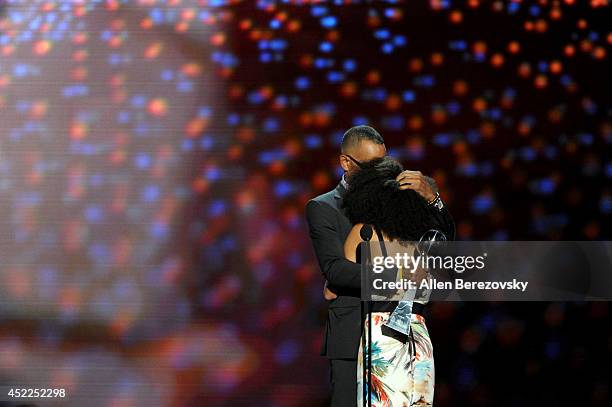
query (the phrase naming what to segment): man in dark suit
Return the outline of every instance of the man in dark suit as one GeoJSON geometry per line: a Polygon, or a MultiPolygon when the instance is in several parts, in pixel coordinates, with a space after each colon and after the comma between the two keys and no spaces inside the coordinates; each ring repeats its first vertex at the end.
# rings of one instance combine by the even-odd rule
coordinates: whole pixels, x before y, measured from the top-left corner
{"type": "MultiPolygon", "coordinates": [[[[361,266],[348,260],[344,257],[344,242],[352,227],[342,210],[342,197],[348,187],[347,180],[351,173],[359,169],[361,163],[387,155],[384,140],[376,130],[368,126],[357,126],[348,130],[343,136],[339,160],[344,172],[342,179],[335,189],[310,200],[306,206],[306,215],[310,235],[321,270],[326,280],[324,291],[325,298],[329,301],[328,319],[326,324],[321,355],[330,359],[331,371],[331,407],[357,406],[357,355],[361,333],[361,315],[360,298],[361,266]]],[[[454,239],[455,227],[452,218],[446,209],[436,190],[435,182],[417,171],[404,171],[397,177],[402,189],[413,189],[427,200],[440,228],[450,239],[454,239]]]]}

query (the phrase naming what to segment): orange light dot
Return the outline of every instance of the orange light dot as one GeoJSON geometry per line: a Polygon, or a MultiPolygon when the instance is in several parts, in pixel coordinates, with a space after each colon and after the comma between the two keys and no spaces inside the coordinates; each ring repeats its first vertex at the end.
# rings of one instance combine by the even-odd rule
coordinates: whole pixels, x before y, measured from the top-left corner
{"type": "Polygon", "coordinates": [[[229,159],[234,160],[240,159],[242,156],[243,150],[242,146],[234,145],[228,149],[228,153],[227,154],[229,159]]]}
{"type": "Polygon", "coordinates": [[[486,109],[487,107],[487,103],[485,99],[481,98],[476,98],[473,102],[473,106],[472,104],[473,109],[477,112],[480,112],[486,109]]]}
{"type": "Polygon", "coordinates": [[[434,53],[433,53],[430,58],[431,64],[435,66],[438,66],[442,64],[444,60],[444,58],[442,54],[438,52],[434,53]]]}
{"type": "Polygon", "coordinates": [[[251,28],[252,27],[252,23],[251,20],[247,19],[243,19],[239,24],[239,28],[242,30],[247,30],[251,28]]]}
{"type": "Polygon", "coordinates": [[[560,61],[556,60],[555,60],[550,63],[550,72],[557,74],[561,72],[562,70],[562,65],[560,61]]]}
{"type": "Polygon", "coordinates": [[[459,80],[454,82],[453,87],[453,93],[459,96],[462,96],[466,94],[468,90],[468,86],[466,82],[462,80],[459,80]]]}
{"type": "Polygon", "coordinates": [[[564,52],[566,56],[571,57],[575,55],[575,47],[572,45],[566,45],[564,49],[564,52]]]}
{"type": "Polygon", "coordinates": [[[195,62],[191,62],[193,63],[188,63],[182,66],[181,70],[184,74],[188,76],[193,77],[200,75],[202,71],[202,66],[195,62]]]}
{"type": "Polygon", "coordinates": [[[70,137],[75,140],[80,140],[86,137],[88,130],[87,125],[84,123],[76,122],[71,126],[70,137]]]}
{"type": "Polygon", "coordinates": [[[366,76],[366,81],[370,84],[377,84],[380,80],[380,74],[378,71],[374,70],[371,70],[366,76]]]}
{"type": "Polygon", "coordinates": [[[195,11],[193,8],[189,8],[187,9],[183,9],[181,15],[181,19],[184,20],[191,20],[196,16],[196,12],[195,11]]]}
{"type": "Polygon", "coordinates": [[[163,49],[163,43],[162,43],[158,41],[157,42],[151,43],[146,49],[144,53],[144,57],[147,59],[153,59],[160,55],[160,54],[163,49]]]}
{"type": "Polygon", "coordinates": [[[146,30],[151,28],[153,27],[153,23],[152,19],[147,17],[140,21],[140,27],[146,30]]]}
{"type": "Polygon", "coordinates": [[[224,44],[226,40],[226,37],[224,33],[215,33],[215,34],[211,36],[210,41],[211,44],[215,46],[219,46],[224,44]]]}
{"type": "Polygon", "coordinates": [[[5,87],[11,83],[11,79],[9,75],[5,74],[1,75],[0,76],[0,88],[5,87]]]}
{"type": "Polygon", "coordinates": [[[518,72],[521,77],[528,77],[531,73],[531,68],[529,64],[527,63],[523,63],[519,65],[518,72]]]}
{"type": "Polygon", "coordinates": [[[244,93],[244,89],[242,86],[238,85],[232,85],[229,90],[229,97],[232,99],[237,99],[241,97],[244,93]]]}
{"type": "Polygon", "coordinates": [[[82,66],[79,66],[72,69],[71,74],[70,76],[72,80],[77,81],[81,81],[87,78],[88,72],[87,68],[86,68],[82,66]]]}
{"type": "Polygon", "coordinates": [[[518,124],[517,131],[521,136],[525,136],[529,134],[531,130],[531,128],[527,123],[523,122],[522,122],[518,124]]]}
{"type": "Polygon", "coordinates": [[[241,127],[237,133],[237,139],[243,143],[248,143],[254,140],[256,135],[254,129],[249,127],[241,127]]]}
{"type": "Polygon", "coordinates": [[[186,126],[185,131],[188,137],[193,138],[199,135],[204,131],[208,124],[208,120],[202,117],[198,117],[193,119],[188,122],[186,126]]]}
{"type": "Polygon", "coordinates": [[[551,109],[549,112],[548,117],[549,121],[553,123],[559,123],[563,115],[562,111],[559,109],[551,109]]]}
{"type": "Polygon", "coordinates": [[[44,101],[38,101],[34,103],[32,107],[31,112],[32,117],[38,118],[42,117],[46,114],[48,106],[48,104],[44,101]]]}
{"type": "Polygon", "coordinates": [[[198,192],[196,193],[201,193],[205,192],[208,188],[209,187],[209,183],[207,180],[200,177],[193,181],[192,186],[193,191],[198,192]]]}
{"type": "Polygon", "coordinates": [[[420,130],[423,126],[423,119],[419,116],[412,116],[408,121],[408,125],[409,129],[414,130],[420,130]]]}
{"type": "Polygon", "coordinates": [[[46,40],[40,40],[35,43],[34,46],[33,50],[35,54],[39,55],[43,55],[47,54],[50,50],[52,46],[51,42],[46,40]]]}
{"type": "Polygon", "coordinates": [[[594,58],[599,59],[604,59],[606,56],[606,51],[603,47],[599,46],[597,46],[593,51],[592,55],[593,55],[594,58]]]}
{"type": "Polygon", "coordinates": [[[502,54],[497,53],[492,56],[491,61],[492,66],[496,67],[497,68],[501,67],[504,63],[504,58],[502,54]]]}
{"type": "Polygon", "coordinates": [[[291,20],[287,25],[286,27],[287,31],[292,32],[296,32],[300,30],[301,26],[301,22],[298,20],[291,20]]]}
{"type": "Polygon", "coordinates": [[[117,48],[121,46],[122,40],[120,36],[113,36],[109,41],[109,47],[112,48],[117,48]]]}
{"type": "Polygon", "coordinates": [[[330,182],[330,178],[329,178],[328,174],[322,171],[318,171],[312,178],[311,182],[315,190],[321,190],[328,187],[330,182]]]}
{"type": "Polygon", "coordinates": [[[540,33],[542,33],[546,32],[548,28],[548,24],[546,20],[542,19],[541,19],[537,21],[535,25],[535,30],[540,33]]]}
{"type": "Polygon", "coordinates": [[[409,67],[410,71],[414,72],[418,72],[422,70],[423,66],[423,61],[419,58],[412,58],[409,63],[409,67]]]}
{"type": "Polygon", "coordinates": [[[473,53],[478,54],[485,54],[487,51],[487,45],[485,42],[481,41],[478,41],[473,44],[473,53]]]}
{"type": "Polygon", "coordinates": [[[555,7],[551,9],[550,14],[550,18],[553,20],[557,20],[561,19],[562,15],[561,9],[559,7],[555,7]]]}
{"type": "Polygon", "coordinates": [[[112,30],[117,31],[123,29],[125,26],[125,21],[121,19],[113,19],[111,22],[111,26],[112,30]]]}
{"type": "Polygon", "coordinates": [[[301,56],[299,62],[301,67],[306,68],[308,68],[312,66],[313,62],[314,59],[313,59],[312,55],[308,54],[304,54],[306,55],[301,56]]]}
{"type": "Polygon", "coordinates": [[[369,27],[376,27],[380,25],[380,18],[375,14],[371,14],[368,16],[367,23],[369,27]]]}
{"type": "Polygon", "coordinates": [[[123,85],[125,82],[125,75],[117,74],[115,75],[113,75],[108,82],[112,87],[117,87],[123,85]]]}
{"type": "Polygon", "coordinates": [[[278,175],[282,174],[285,170],[286,166],[284,165],[286,164],[281,161],[274,161],[274,162],[270,164],[269,169],[270,173],[274,175],[278,175]]]}
{"type": "Polygon", "coordinates": [[[312,115],[308,112],[304,112],[300,115],[299,120],[300,123],[303,127],[307,127],[311,125],[313,118],[312,120],[312,115]]]}
{"type": "Polygon", "coordinates": [[[275,19],[279,21],[283,22],[287,20],[287,13],[283,11],[276,14],[275,19]]]}
{"type": "Polygon", "coordinates": [[[401,98],[396,94],[392,94],[387,98],[386,105],[387,109],[393,111],[398,110],[401,105],[401,98]]]}
{"type": "Polygon", "coordinates": [[[285,144],[284,149],[287,154],[292,157],[294,157],[301,153],[302,148],[299,141],[295,139],[289,139],[285,144]]]}
{"type": "Polygon", "coordinates": [[[435,108],[431,115],[432,122],[439,125],[444,123],[447,119],[447,114],[444,109],[437,108],[436,110],[435,108]]]}
{"type": "Polygon", "coordinates": [[[106,9],[109,11],[115,11],[119,9],[119,2],[116,0],[106,0],[106,9]]]}
{"type": "Polygon", "coordinates": [[[15,48],[12,44],[10,44],[3,47],[2,48],[2,55],[7,56],[13,55],[15,48]]]}
{"type": "Polygon", "coordinates": [[[332,30],[334,31],[329,31],[326,36],[328,41],[333,42],[337,42],[340,37],[339,32],[336,30],[332,30]]]}
{"type": "Polygon", "coordinates": [[[593,45],[591,41],[584,39],[586,40],[581,41],[580,46],[581,51],[585,52],[589,52],[593,49],[593,45]]]}
{"type": "Polygon", "coordinates": [[[508,44],[508,51],[513,54],[517,54],[520,50],[520,45],[517,41],[513,41],[508,44]]]}
{"type": "Polygon", "coordinates": [[[73,53],[72,58],[75,62],[80,62],[85,61],[88,57],[89,53],[85,50],[78,50],[73,53]]]}
{"type": "Polygon", "coordinates": [[[175,25],[175,31],[179,33],[183,33],[187,31],[189,28],[189,23],[185,21],[181,21],[175,25]]]}
{"type": "Polygon", "coordinates": [[[503,108],[508,109],[512,108],[514,102],[515,101],[510,97],[505,96],[501,98],[500,104],[503,108]]]}
{"type": "Polygon", "coordinates": [[[125,151],[121,150],[115,150],[109,155],[109,159],[111,163],[116,165],[125,162],[125,160],[127,156],[125,151]]]}
{"type": "Polygon", "coordinates": [[[72,42],[76,44],[83,44],[88,41],[88,37],[87,33],[81,32],[75,34],[72,39],[72,42]]]}
{"type": "Polygon", "coordinates": [[[548,84],[548,79],[546,76],[542,75],[537,75],[534,81],[534,86],[539,89],[545,88],[548,84]]]}
{"type": "Polygon", "coordinates": [[[484,139],[492,139],[495,134],[495,129],[496,131],[495,125],[491,122],[484,122],[480,127],[480,131],[484,139]]]}
{"type": "Polygon", "coordinates": [[[458,155],[462,155],[466,153],[467,151],[467,145],[463,142],[456,142],[452,147],[453,152],[458,155]]]}
{"type": "Polygon", "coordinates": [[[87,13],[87,9],[83,6],[78,6],[78,7],[74,9],[74,15],[77,17],[81,17],[86,15],[87,13]]]}
{"type": "Polygon", "coordinates": [[[234,71],[234,69],[230,67],[224,67],[217,70],[217,73],[220,77],[225,79],[230,77],[234,71]]]}
{"type": "Polygon", "coordinates": [[[463,20],[463,16],[461,12],[457,10],[455,10],[451,12],[449,18],[450,22],[454,24],[460,24],[463,20]]]}
{"type": "Polygon", "coordinates": [[[259,91],[264,100],[268,100],[269,99],[273,96],[274,92],[274,90],[271,86],[267,85],[268,86],[262,86],[259,91]]]}
{"type": "Polygon", "coordinates": [[[340,91],[341,95],[347,98],[351,98],[355,95],[357,91],[357,87],[355,83],[353,82],[349,82],[345,83],[341,86],[340,91]]]}
{"type": "Polygon", "coordinates": [[[162,98],[155,98],[149,102],[148,109],[149,113],[155,116],[162,116],[166,114],[167,110],[167,102],[162,98]]]}
{"type": "Polygon", "coordinates": [[[314,125],[318,127],[324,127],[330,124],[331,119],[330,115],[322,111],[320,111],[315,113],[313,116],[314,120],[313,121],[314,125]]]}

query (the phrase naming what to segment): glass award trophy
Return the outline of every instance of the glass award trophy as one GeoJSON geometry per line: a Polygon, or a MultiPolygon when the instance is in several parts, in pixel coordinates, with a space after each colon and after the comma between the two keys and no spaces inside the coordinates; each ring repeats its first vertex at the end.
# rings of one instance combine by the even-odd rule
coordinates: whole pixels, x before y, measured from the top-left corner
{"type": "MultiPolygon", "coordinates": [[[[388,321],[384,325],[407,336],[409,334],[412,309],[412,305],[415,298],[421,298],[421,290],[407,290],[395,309],[391,314],[388,321]]],[[[416,247],[418,254],[422,256],[427,256],[435,242],[446,241],[447,239],[444,233],[435,229],[431,229],[424,233],[421,237],[416,247]]]]}

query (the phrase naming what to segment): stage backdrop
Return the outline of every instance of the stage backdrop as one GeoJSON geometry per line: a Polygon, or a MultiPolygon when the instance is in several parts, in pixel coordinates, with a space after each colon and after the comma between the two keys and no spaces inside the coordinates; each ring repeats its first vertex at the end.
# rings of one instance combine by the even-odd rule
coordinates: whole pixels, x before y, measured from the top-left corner
{"type": "MultiPolygon", "coordinates": [[[[0,385],[66,388],[69,406],[324,406],[328,401],[328,362],[318,356],[326,310],[321,291],[323,283],[307,235],[303,211],[307,200],[334,187],[342,174],[337,157],[342,133],[352,125],[370,124],[383,134],[390,153],[410,168],[434,176],[456,221],[459,240],[609,240],[612,199],[610,51],[612,44],[609,1],[498,1],[118,0],[0,0],[0,385]]],[[[436,352],[436,406],[539,405],[609,405],[610,313],[608,303],[432,304],[427,317],[436,352]]]]}

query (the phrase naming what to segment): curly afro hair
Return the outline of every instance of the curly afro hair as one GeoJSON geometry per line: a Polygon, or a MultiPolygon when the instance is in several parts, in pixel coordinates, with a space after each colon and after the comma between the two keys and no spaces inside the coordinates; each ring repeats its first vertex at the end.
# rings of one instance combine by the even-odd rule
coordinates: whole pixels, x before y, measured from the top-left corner
{"type": "Polygon", "coordinates": [[[350,176],[348,180],[349,187],[344,196],[343,205],[346,215],[352,224],[363,223],[376,226],[392,240],[416,241],[427,231],[435,225],[426,201],[419,194],[412,190],[399,190],[399,184],[395,179],[403,170],[402,164],[393,159],[386,156],[363,163],[363,167],[350,176]]]}

